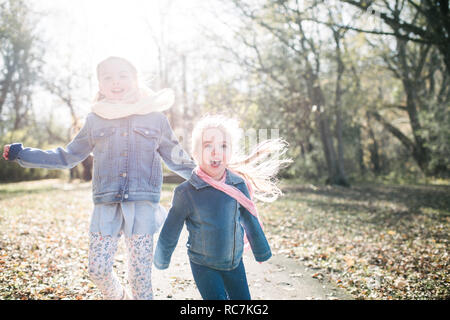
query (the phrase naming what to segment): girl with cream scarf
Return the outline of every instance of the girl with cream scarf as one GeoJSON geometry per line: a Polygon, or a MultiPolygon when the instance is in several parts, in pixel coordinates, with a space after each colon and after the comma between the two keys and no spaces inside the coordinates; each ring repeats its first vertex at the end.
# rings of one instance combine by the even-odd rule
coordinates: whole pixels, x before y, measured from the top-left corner
{"type": "MultiPolygon", "coordinates": [[[[153,299],[151,280],[151,273],[153,254],[153,235],[161,226],[167,215],[165,209],[157,203],[152,203],[148,201],[133,201],[117,204],[96,205],[91,226],[89,265],[89,271],[91,278],[107,299],[153,299]],[[132,292],[128,292],[120,283],[112,268],[118,237],[114,236],[102,236],[102,221],[112,216],[117,217],[119,232],[125,233],[128,252],[128,274],[132,292]],[[141,234],[136,234],[135,230],[139,230],[141,234]],[[95,221],[99,221],[98,226],[95,226],[95,221]]],[[[148,88],[139,86],[137,78],[137,70],[130,62],[125,59],[117,57],[111,57],[97,64],[97,75],[99,83],[99,90],[91,111],[104,119],[116,119],[123,118],[133,115],[144,115],[154,112],[162,112],[171,107],[174,102],[174,91],[168,88],[155,92],[148,88]]]]}
{"type": "Polygon", "coordinates": [[[89,276],[101,291],[105,299],[153,299],[151,276],[153,258],[153,236],[159,229],[166,218],[167,213],[159,203],[162,179],[161,159],[173,171],[185,179],[189,178],[195,165],[188,154],[182,150],[174,134],[166,117],[160,112],[169,109],[174,101],[174,93],[170,88],[156,92],[138,85],[136,68],[128,61],[118,57],[111,57],[97,64],[97,72],[99,91],[95,101],[82,129],[65,148],[59,147],[52,150],[42,150],[35,148],[24,148],[20,142],[4,146],[3,158],[10,161],[16,161],[23,167],[58,169],[72,168],[93,153],[94,157],[94,176],[92,184],[94,205],[89,232],[89,276]],[[113,270],[114,257],[118,248],[118,241],[124,233],[128,256],[128,277],[131,293],[123,287],[113,270]]]}
{"type": "Polygon", "coordinates": [[[99,80],[99,91],[95,99],[95,102],[92,107],[92,111],[103,118],[108,119],[116,119],[135,114],[146,114],[152,112],[161,112],[170,108],[174,102],[174,94],[173,90],[168,88],[155,92],[148,88],[138,86],[137,71],[133,65],[125,59],[117,57],[111,57],[98,64],[97,69],[97,77],[99,80]]]}

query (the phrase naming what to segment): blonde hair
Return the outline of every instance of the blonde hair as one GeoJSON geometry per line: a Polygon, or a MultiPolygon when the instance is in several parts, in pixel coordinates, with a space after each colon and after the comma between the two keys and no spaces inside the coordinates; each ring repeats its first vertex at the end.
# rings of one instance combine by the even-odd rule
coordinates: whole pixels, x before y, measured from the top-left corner
{"type": "Polygon", "coordinates": [[[230,139],[232,152],[228,164],[228,168],[241,176],[250,183],[254,193],[254,197],[260,201],[269,202],[276,200],[282,193],[277,184],[276,176],[280,168],[287,166],[293,160],[283,157],[287,151],[288,143],[284,140],[279,138],[275,139],[268,139],[259,143],[250,154],[246,155],[240,147],[240,143],[242,139],[242,130],[239,126],[238,121],[221,115],[207,115],[198,121],[193,130],[192,135],[192,152],[194,159],[198,162],[197,158],[201,145],[203,133],[206,129],[215,128],[219,129],[230,139]]]}
{"type": "MultiPolygon", "coordinates": [[[[112,60],[117,60],[125,64],[129,67],[132,74],[136,79],[137,81],[138,73],[136,67],[128,60],[124,58],[115,56],[111,56],[107,58],[98,63],[96,67],[96,74],[98,82],[100,78],[100,76],[99,78],[100,72],[100,68],[101,70],[102,65],[112,60]]],[[[98,91],[94,99],[94,103],[104,99],[105,97],[98,91]]]]}

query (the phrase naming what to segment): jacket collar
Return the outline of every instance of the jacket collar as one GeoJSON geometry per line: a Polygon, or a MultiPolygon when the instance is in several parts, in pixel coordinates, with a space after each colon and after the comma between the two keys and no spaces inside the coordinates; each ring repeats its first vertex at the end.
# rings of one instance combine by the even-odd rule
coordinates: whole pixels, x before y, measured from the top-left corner
{"type": "MultiPolygon", "coordinates": [[[[196,174],[194,170],[189,180],[188,180],[190,184],[198,190],[199,189],[210,186],[209,184],[204,181],[196,174]]],[[[226,170],[226,174],[225,183],[229,185],[236,185],[244,182],[243,178],[227,169],[226,170]]]]}

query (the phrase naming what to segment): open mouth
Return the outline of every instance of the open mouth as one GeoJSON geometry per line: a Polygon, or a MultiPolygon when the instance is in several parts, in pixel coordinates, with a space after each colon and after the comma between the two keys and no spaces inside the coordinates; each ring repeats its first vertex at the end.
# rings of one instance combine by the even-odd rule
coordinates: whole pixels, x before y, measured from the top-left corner
{"type": "Polygon", "coordinates": [[[211,160],[210,162],[210,166],[214,168],[218,168],[221,164],[222,162],[219,160],[211,160]]]}
{"type": "Polygon", "coordinates": [[[119,94],[125,91],[123,90],[125,89],[113,89],[110,91],[114,94],[119,94]]]}

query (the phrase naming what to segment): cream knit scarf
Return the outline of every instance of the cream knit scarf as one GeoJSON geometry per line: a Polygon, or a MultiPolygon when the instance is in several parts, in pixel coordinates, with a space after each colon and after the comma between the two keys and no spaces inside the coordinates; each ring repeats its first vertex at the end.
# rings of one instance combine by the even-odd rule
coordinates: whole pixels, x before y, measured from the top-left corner
{"type": "Polygon", "coordinates": [[[148,88],[137,88],[136,90],[132,91],[119,101],[103,99],[97,102],[92,105],[91,111],[101,117],[107,119],[116,119],[125,117],[136,114],[139,115],[147,114],[153,112],[161,112],[170,108],[174,102],[174,92],[172,89],[168,88],[155,92],[148,88]]]}

